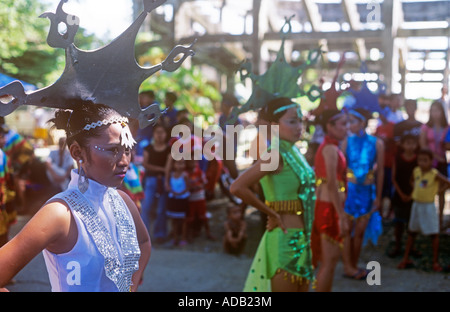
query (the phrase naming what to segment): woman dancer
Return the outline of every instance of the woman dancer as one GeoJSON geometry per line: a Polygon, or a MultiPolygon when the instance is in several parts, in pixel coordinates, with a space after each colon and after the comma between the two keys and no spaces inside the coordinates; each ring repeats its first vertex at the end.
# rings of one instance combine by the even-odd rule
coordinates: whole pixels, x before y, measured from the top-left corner
{"type": "Polygon", "coordinates": [[[255,207],[268,215],[267,230],[264,234],[258,247],[245,284],[244,291],[307,291],[314,277],[311,259],[310,238],[315,198],[315,179],[313,171],[295,144],[300,138],[302,125],[300,107],[288,98],[276,98],[268,103],[265,114],[273,129],[279,128],[279,142],[272,141],[271,152],[278,150],[277,154],[270,154],[279,156],[275,166],[267,166],[271,160],[263,156],[254,163],[252,167],[239,176],[231,186],[230,191],[246,203],[255,207]],[[253,192],[252,186],[260,180],[264,192],[266,203],[262,202],[253,192]]]}
{"type": "Polygon", "coordinates": [[[345,211],[349,216],[351,223],[347,237],[344,241],[343,257],[344,267],[344,276],[350,278],[360,280],[365,280],[367,273],[365,269],[359,269],[355,274],[360,253],[362,247],[369,239],[376,244],[379,236],[382,232],[381,217],[379,213],[383,186],[384,148],[383,142],[379,139],[366,133],[366,128],[371,114],[367,110],[360,108],[349,111],[350,131],[354,134],[346,139],[341,146],[346,156],[348,168],[347,173],[347,183],[348,191],[345,203],[345,211]]]}
{"type": "Polygon", "coordinates": [[[66,191],[56,195],[45,204],[13,239],[0,250],[0,287],[3,286],[39,253],[43,251],[51,285],[53,291],[136,291],[150,256],[151,246],[149,236],[133,201],[124,192],[115,190],[122,182],[130,162],[131,150],[134,142],[127,124],[127,119],[105,105],[80,102],[74,110],[58,110],[52,120],[57,128],[66,130],[67,142],[71,155],[78,164],[78,170],[71,171],[71,180],[66,191]]]}
{"type": "Polygon", "coordinates": [[[343,236],[348,233],[349,223],[348,218],[344,211],[344,205],[346,197],[346,174],[347,166],[345,156],[339,148],[339,142],[346,138],[347,132],[347,115],[343,112],[335,109],[333,110],[326,110],[321,113],[320,121],[325,132],[324,140],[319,147],[315,156],[315,163],[316,182],[317,188],[316,192],[317,196],[311,241],[313,256],[313,263],[316,268],[320,261],[319,269],[317,275],[317,284],[316,291],[331,291],[336,264],[340,258],[343,245],[343,236]]]}

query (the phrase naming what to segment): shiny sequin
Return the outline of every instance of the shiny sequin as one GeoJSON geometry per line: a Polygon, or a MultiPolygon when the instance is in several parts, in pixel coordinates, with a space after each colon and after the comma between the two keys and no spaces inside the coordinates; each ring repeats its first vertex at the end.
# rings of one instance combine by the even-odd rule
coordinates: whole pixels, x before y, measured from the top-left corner
{"type": "Polygon", "coordinates": [[[365,184],[367,179],[374,180],[373,170],[377,157],[376,142],[377,138],[366,133],[362,135],[355,135],[348,138],[348,143],[346,153],[347,154],[348,172],[351,178],[356,180],[355,182],[348,181],[348,195],[344,206],[345,212],[354,218],[359,218],[369,214],[370,218],[364,235],[363,244],[364,246],[368,240],[372,240],[375,245],[382,232],[382,224],[379,212],[371,213],[373,203],[376,197],[376,187],[375,182],[370,184],[365,184]]]}
{"type": "Polygon", "coordinates": [[[301,187],[298,193],[298,198],[301,199],[304,209],[303,218],[305,225],[307,238],[309,241],[314,215],[314,209],[316,197],[315,192],[315,174],[298,148],[294,144],[280,139],[280,152],[290,167],[299,179],[301,187]]]}
{"type": "Polygon", "coordinates": [[[112,280],[121,292],[128,292],[132,284],[131,278],[133,273],[138,269],[139,265],[140,251],[136,233],[133,221],[127,213],[127,207],[116,191],[108,188],[107,192],[108,200],[116,221],[118,241],[123,255],[123,261],[120,260],[119,253],[112,237],[106,227],[89,202],[79,191],[75,190],[64,195],[63,199],[80,218],[84,223],[96,246],[99,251],[105,259],[105,273],[108,278],[112,280]]]}
{"type": "Polygon", "coordinates": [[[356,183],[348,181],[348,195],[345,204],[345,211],[356,218],[366,214],[372,209],[372,204],[376,195],[376,188],[374,183],[366,185],[365,182],[367,177],[372,171],[376,161],[376,138],[365,133],[362,137],[355,135],[348,138],[348,146],[346,152],[348,162],[348,173],[352,173],[352,177],[354,178],[356,183]]]}
{"type": "Polygon", "coordinates": [[[310,244],[304,239],[305,235],[304,231],[300,230],[293,234],[289,240],[288,244],[294,252],[293,257],[289,264],[285,267],[291,271],[296,272],[303,277],[310,279],[314,278],[313,277],[313,271],[312,266],[308,263],[304,263],[301,265],[298,260],[305,251],[309,252],[310,248],[310,244]]]}

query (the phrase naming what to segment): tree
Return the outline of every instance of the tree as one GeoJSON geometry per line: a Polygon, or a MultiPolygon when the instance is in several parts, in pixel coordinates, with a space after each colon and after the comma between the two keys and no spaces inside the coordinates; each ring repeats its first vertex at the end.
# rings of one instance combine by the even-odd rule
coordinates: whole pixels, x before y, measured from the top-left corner
{"type": "MultiPolygon", "coordinates": [[[[0,4],[0,43],[0,72],[41,87],[48,85],[54,82],[63,71],[65,59],[64,50],[60,49],[55,49],[49,46],[46,41],[49,27],[49,23],[48,19],[38,17],[46,11],[54,11],[56,8],[51,8],[36,0],[2,0],[0,4]]],[[[75,43],[80,48],[87,49],[98,40],[94,35],[85,35],[84,29],[80,28],[76,38],[75,43]]]]}
{"type": "MultiPolygon", "coordinates": [[[[215,121],[211,118],[215,115],[214,102],[221,101],[221,96],[216,86],[205,78],[198,67],[187,68],[183,66],[174,72],[159,72],[148,78],[141,86],[141,91],[150,89],[154,91],[157,99],[163,101],[166,91],[171,91],[176,93],[178,97],[176,104],[177,108],[184,108],[188,110],[192,116],[204,116],[206,121],[210,123],[215,121]]],[[[165,59],[165,55],[162,49],[158,48],[152,48],[144,55],[138,57],[138,61],[141,66],[149,66],[160,63],[165,59]]]]}

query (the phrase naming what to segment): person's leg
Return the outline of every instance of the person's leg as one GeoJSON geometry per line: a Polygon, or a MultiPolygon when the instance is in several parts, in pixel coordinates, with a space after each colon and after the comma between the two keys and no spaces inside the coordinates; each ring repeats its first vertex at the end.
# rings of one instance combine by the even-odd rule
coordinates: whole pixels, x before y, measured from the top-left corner
{"type": "Polygon", "coordinates": [[[180,219],[176,218],[172,218],[172,224],[173,230],[172,228],[173,238],[173,245],[177,247],[180,241],[181,231],[181,224],[180,219]]]}
{"type": "Polygon", "coordinates": [[[443,216],[445,204],[445,189],[441,189],[438,195],[439,209],[439,231],[442,231],[443,229],[444,224],[443,223],[443,216]]]}
{"type": "Polygon", "coordinates": [[[162,192],[157,200],[159,202],[157,203],[156,220],[155,218],[153,233],[155,238],[161,240],[165,239],[167,236],[167,214],[166,210],[167,200],[167,194],[166,192],[162,192]]]}
{"type": "Polygon", "coordinates": [[[356,276],[358,273],[358,269],[353,265],[351,260],[352,250],[353,240],[351,234],[353,230],[354,224],[353,222],[349,220],[348,232],[344,233],[343,234],[343,243],[342,258],[344,273],[345,276],[356,276]]]}
{"type": "Polygon", "coordinates": [[[185,220],[185,240],[190,243],[192,243],[194,239],[193,232],[193,220],[191,217],[187,217],[185,220]]]}
{"type": "Polygon", "coordinates": [[[316,277],[317,281],[316,291],[321,292],[330,292],[332,289],[335,267],[340,258],[341,250],[338,244],[331,242],[327,239],[322,237],[321,240],[321,256],[319,268],[318,272],[316,277]]]}
{"type": "Polygon", "coordinates": [[[381,210],[381,215],[384,221],[385,220],[390,220],[392,217],[393,212],[392,201],[392,168],[388,167],[384,167],[384,177],[382,194],[381,205],[382,205],[381,210]]]}
{"type": "Polygon", "coordinates": [[[439,234],[434,234],[430,236],[432,244],[433,256],[433,267],[432,265],[433,271],[439,272],[443,270],[439,263],[439,258],[438,260],[439,252],[439,234]]]}
{"type": "Polygon", "coordinates": [[[207,239],[212,240],[216,240],[216,238],[215,236],[211,234],[209,223],[209,221],[207,217],[206,216],[203,220],[203,223],[205,228],[205,232],[207,239]]]}
{"type": "Polygon", "coordinates": [[[369,220],[369,218],[363,217],[362,218],[358,218],[355,222],[355,228],[354,232],[353,243],[351,253],[351,262],[353,266],[353,267],[357,268],[360,254],[364,237],[364,234],[368,224],[369,220]]]}
{"type": "Polygon", "coordinates": [[[198,236],[197,231],[198,233],[197,222],[197,213],[198,215],[197,209],[198,211],[197,201],[189,201],[188,206],[188,210],[186,218],[186,238],[189,242],[193,241],[196,236],[198,236]]]}
{"type": "Polygon", "coordinates": [[[150,233],[150,228],[151,220],[150,215],[152,206],[155,199],[156,189],[156,177],[146,177],[144,181],[144,191],[145,197],[142,203],[142,206],[141,217],[149,233],[150,233]]]}
{"type": "Polygon", "coordinates": [[[200,201],[196,201],[197,211],[197,216],[201,224],[200,227],[200,231],[202,226],[205,230],[206,237],[211,240],[215,240],[215,238],[211,233],[209,225],[209,221],[207,215],[207,207],[206,200],[198,200],[200,201]]]}
{"type": "Polygon", "coordinates": [[[187,219],[185,218],[181,219],[180,220],[180,224],[181,232],[180,239],[181,237],[180,245],[183,246],[187,244],[187,219]]]}
{"type": "MultiPolygon", "coordinates": [[[[443,214],[445,206],[445,194],[447,189],[448,189],[447,185],[441,183],[438,192],[438,202],[439,214],[438,219],[439,223],[438,224],[439,228],[439,232],[443,230],[443,225],[444,227],[443,220],[443,214]]],[[[439,162],[437,166],[438,171],[443,175],[446,177],[448,176],[448,165],[446,161],[444,162],[439,162]]]]}
{"type": "Polygon", "coordinates": [[[417,234],[418,233],[413,232],[409,232],[408,237],[405,248],[405,252],[401,263],[398,266],[399,269],[403,269],[412,264],[412,262],[409,258],[410,253],[414,245],[415,238],[417,234]]]}

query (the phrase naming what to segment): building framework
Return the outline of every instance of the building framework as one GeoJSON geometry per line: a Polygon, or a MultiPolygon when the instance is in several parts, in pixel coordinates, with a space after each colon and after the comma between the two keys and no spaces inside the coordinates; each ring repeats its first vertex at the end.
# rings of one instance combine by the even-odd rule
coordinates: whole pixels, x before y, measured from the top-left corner
{"type": "MultiPolygon", "coordinates": [[[[170,47],[176,44],[187,44],[197,37],[196,54],[192,61],[197,65],[212,67],[219,78],[222,90],[233,88],[235,72],[242,61],[248,59],[252,61],[254,73],[263,73],[274,60],[280,45],[280,30],[286,18],[292,17],[292,32],[288,35],[285,48],[288,61],[295,63],[301,52],[321,46],[326,52],[320,73],[331,80],[341,54],[345,52],[346,62],[342,70],[341,82],[352,79],[380,81],[386,84],[388,92],[399,93],[409,98],[426,97],[426,94],[415,92],[419,89],[440,90],[444,86],[449,86],[450,24],[450,0],[423,1],[417,0],[168,0],[161,8],[154,12],[142,31],[150,31],[158,36],[159,40],[141,43],[136,48],[136,54],[141,54],[153,46],[170,47]],[[366,63],[368,75],[359,77],[361,62],[366,63]]],[[[135,15],[142,11],[142,0],[133,0],[133,10],[135,15]]],[[[427,97],[437,97],[436,92],[427,97]]]]}

